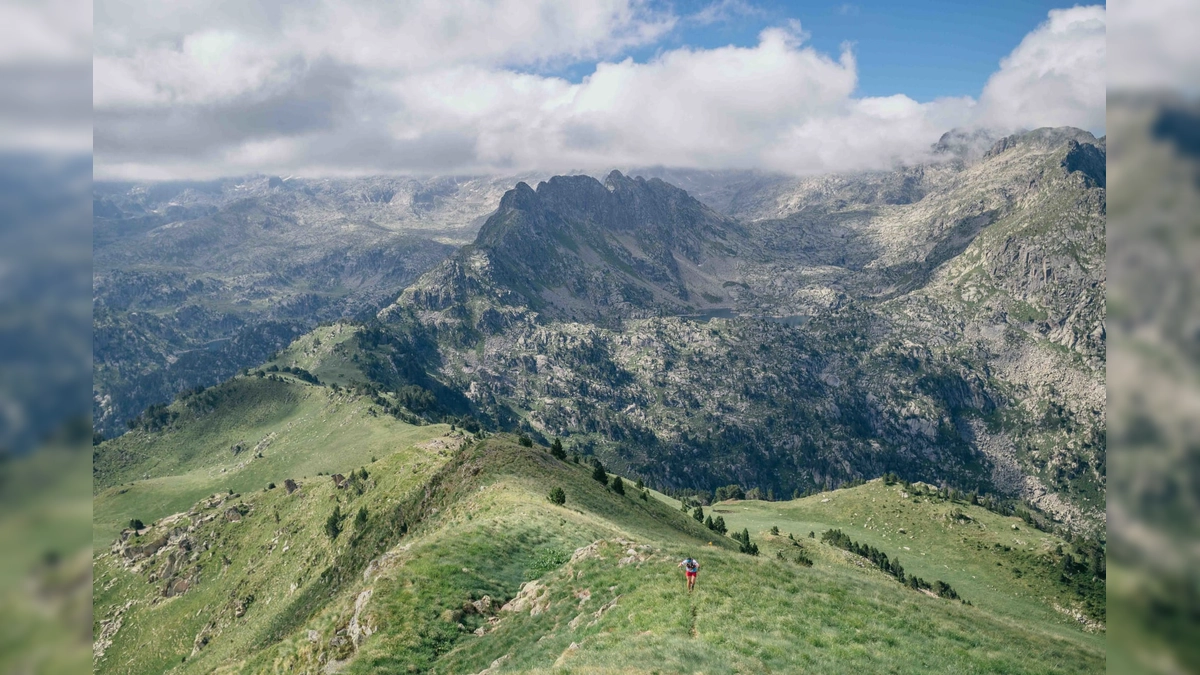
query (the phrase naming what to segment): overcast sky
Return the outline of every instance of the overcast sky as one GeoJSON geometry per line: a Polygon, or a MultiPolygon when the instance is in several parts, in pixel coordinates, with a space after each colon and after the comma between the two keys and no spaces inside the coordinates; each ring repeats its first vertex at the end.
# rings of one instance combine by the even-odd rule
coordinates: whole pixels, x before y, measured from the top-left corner
{"type": "Polygon", "coordinates": [[[818,5],[792,10],[786,3],[720,0],[712,4],[660,3],[638,0],[466,0],[249,2],[245,0],[189,0],[185,2],[98,0],[94,5],[93,89],[95,174],[98,179],[201,178],[257,172],[300,175],[400,173],[481,173],[661,165],[700,168],[754,168],[802,173],[882,167],[918,159],[949,128],[983,125],[1003,130],[1068,124],[1104,133],[1106,12],[1102,5],[1049,9],[1025,2],[998,3],[1005,12],[942,14],[934,2],[818,5]],[[877,14],[892,4],[900,11],[939,17],[934,37],[877,14]],[[1025,34],[987,32],[995,24],[1030,27],[1025,34]],[[870,20],[893,30],[852,31],[870,20]],[[968,60],[960,43],[981,45],[968,60]]]}

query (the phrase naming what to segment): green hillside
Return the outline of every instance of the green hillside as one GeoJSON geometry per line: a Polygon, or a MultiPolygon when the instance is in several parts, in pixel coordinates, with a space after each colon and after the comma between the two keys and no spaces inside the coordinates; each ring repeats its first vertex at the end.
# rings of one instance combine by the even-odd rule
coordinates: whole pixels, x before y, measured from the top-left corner
{"type": "Polygon", "coordinates": [[[188,509],[200,499],[215,492],[262,490],[267,484],[349,470],[408,446],[440,436],[450,429],[446,425],[413,426],[381,413],[371,401],[353,392],[311,385],[289,375],[273,374],[268,377],[240,377],[197,394],[184,396],[159,413],[158,421],[146,419],[153,413],[142,414],[149,428],[139,428],[100,445],[93,456],[94,495],[93,542],[97,548],[105,547],[134,518],[147,522],[188,509]]]}
{"type": "Polygon", "coordinates": [[[663,672],[1095,673],[1104,670],[1104,634],[1087,631],[1046,605],[1058,578],[1021,560],[1024,577],[1015,584],[1009,563],[1043,553],[1063,543],[971,505],[945,505],[932,498],[903,498],[880,482],[787,503],[736,502],[715,505],[732,527],[746,527],[762,552],[756,557],[738,552],[738,544],[707,529],[669,500],[627,484],[623,496],[594,479],[591,465],[553,458],[546,449],[503,434],[480,439],[440,425],[410,426],[375,412],[369,399],[298,381],[248,377],[222,385],[222,398],[207,408],[177,401],[173,421],[154,431],[137,431],[98,447],[94,574],[94,627],[98,673],[369,672],[663,672]],[[831,526],[897,556],[917,575],[949,582],[971,605],[910,589],[862,559],[806,535],[831,526]],[[675,563],[688,554],[704,564],[696,592],[688,596],[675,563]],[[228,449],[238,442],[256,443],[275,433],[262,458],[246,463],[228,449]],[[937,521],[938,512],[956,507],[974,523],[937,521]],[[149,525],[141,532],[116,532],[134,516],[149,525]],[[546,497],[557,486],[567,497],[560,507],[546,497]],[[890,528],[899,522],[914,539],[894,538],[890,528]],[[1010,548],[993,553],[975,546],[994,542],[1010,548]],[[321,473],[346,473],[342,488],[321,473]],[[798,564],[792,551],[803,551],[814,565],[798,564]],[[299,482],[295,493],[284,488],[285,477],[299,482]]]}
{"type": "MultiPolygon", "coordinates": [[[[906,572],[929,581],[943,580],[974,605],[1020,621],[1036,620],[1055,635],[1075,636],[1081,628],[1090,633],[1100,632],[1105,618],[1105,583],[1091,571],[1092,543],[1082,539],[1070,544],[1058,536],[1037,530],[1018,517],[1000,515],[969,503],[969,496],[956,501],[925,485],[889,484],[882,479],[854,487],[783,502],[751,501],[723,501],[704,511],[711,516],[721,516],[731,530],[747,529],[762,548],[762,555],[791,557],[814,546],[824,532],[835,528],[843,531],[855,542],[877,548],[902,565],[906,572]],[[1067,555],[1071,561],[1071,571],[1063,573],[1067,555]]],[[[679,502],[658,494],[660,499],[677,507],[679,502]]]]}

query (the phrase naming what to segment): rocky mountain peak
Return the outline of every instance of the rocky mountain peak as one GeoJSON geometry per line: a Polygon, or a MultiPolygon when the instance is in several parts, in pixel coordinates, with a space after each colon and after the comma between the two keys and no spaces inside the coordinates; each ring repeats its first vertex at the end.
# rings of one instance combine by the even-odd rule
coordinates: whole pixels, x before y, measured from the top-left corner
{"type": "MultiPolygon", "coordinates": [[[[496,212],[486,220],[473,246],[459,253],[458,259],[482,255],[489,261],[484,277],[462,292],[490,297],[522,298],[522,304],[549,316],[603,321],[609,318],[695,311],[700,306],[714,303],[706,298],[720,298],[734,262],[729,255],[743,238],[741,226],[700,203],[683,190],[658,179],[632,178],[614,170],[602,182],[588,175],[554,176],[532,188],[521,182],[505,194],[496,212]]],[[[444,282],[465,288],[460,278],[463,265],[450,260],[426,280],[430,288],[444,282]]],[[[442,304],[424,302],[425,294],[409,293],[416,305],[438,311],[442,304]]]]}
{"type": "Polygon", "coordinates": [[[514,188],[505,192],[501,199],[498,209],[498,211],[514,210],[523,210],[534,208],[538,200],[537,194],[526,182],[522,181],[517,183],[514,188]]]}
{"type": "Polygon", "coordinates": [[[1072,141],[1079,144],[1098,145],[1099,142],[1094,135],[1084,130],[1072,127],[1044,127],[1007,136],[997,141],[986,154],[988,158],[996,156],[1012,148],[1025,147],[1042,152],[1053,150],[1072,141]]]}
{"type": "Polygon", "coordinates": [[[974,128],[970,129],[954,128],[942,135],[937,143],[931,147],[935,155],[956,157],[966,162],[972,162],[982,157],[996,143],[997,135],[993,130],[985,128],[974,128]]]}

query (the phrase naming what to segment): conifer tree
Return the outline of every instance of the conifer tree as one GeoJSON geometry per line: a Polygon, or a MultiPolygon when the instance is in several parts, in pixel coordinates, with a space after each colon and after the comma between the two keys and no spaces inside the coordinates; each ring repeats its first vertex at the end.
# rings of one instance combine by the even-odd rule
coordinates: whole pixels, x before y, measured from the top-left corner
{"type": "Polygon", "coordinates": [[[560,439],[556,436],[550,448],[551,454],[557,459],[565,461],[567,456],[560,439]]]}
{"type": "Polygon", "coordinates": [[[607,485],[608,481],[608,477],[604,467],[598,458],[593,458],[592,462],[593,464],[593,469],[592,478],[603,485],[607,485]]]}
{"type": "Polygon", "coordinates": [[[619,495],[624,495],[625,493],[624,484],[622,478],[619,476],[615,476],[613,479],[611,487],[612,487],[613,491],[619,495]]]}
{"type": "Polygon", "coordinates": [[[325,525],[325,532],[331,540],[335,540],[342,530],[342,517],[340,505],[335,505],[334,510],[327,519],[325,525]]]}

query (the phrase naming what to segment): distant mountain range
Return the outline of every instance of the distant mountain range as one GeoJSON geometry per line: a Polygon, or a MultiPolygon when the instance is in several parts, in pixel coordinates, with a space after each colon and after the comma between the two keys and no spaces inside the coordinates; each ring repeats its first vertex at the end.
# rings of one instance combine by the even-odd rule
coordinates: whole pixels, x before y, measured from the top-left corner
{"type": "Polygon", "coordinates": [[[470,239],[512,181],[476,178],[304,180],[262,176],[245,179],[141,185],[98,183],[94,194],[94,385],[93,418],[97,429],[110,436],[124,431],[126,422],[150,404],[168,401],[181,390],[218,383],[242,368],[258,364],[321,321],[374,314],[405,286],[470,239]]]}
{"type": "Polygon", "coordinates": [[[886,172],[795,178],[744,172],[646,171],[689,186],[690,193],[662,178],[558,176],[532,186],[522,181],[493,203],[497,184],[373,180],[333,182],[262,179],[156,198],[129,185],[98,193],[96,288],[96,419],[109,431],[139,408],[196,384],[210,384],[262,360],[319,321],[355,317],[354,334],[309,371],[403,399],[384,399],[401,414],[565,439],[569,446],[664,488],[713,487],[733,482],[787,496],[893,471],[906,478],[1027,498],[1081,529],[1102,528],[1105,485],[1105,140],[1075,129],[1042,129],[1005,138],[949,133],[938,146],[945,160],[886,172]],[[460,241],[491,209],[471,243],[454,251],[441,242],[460,241]]]}

